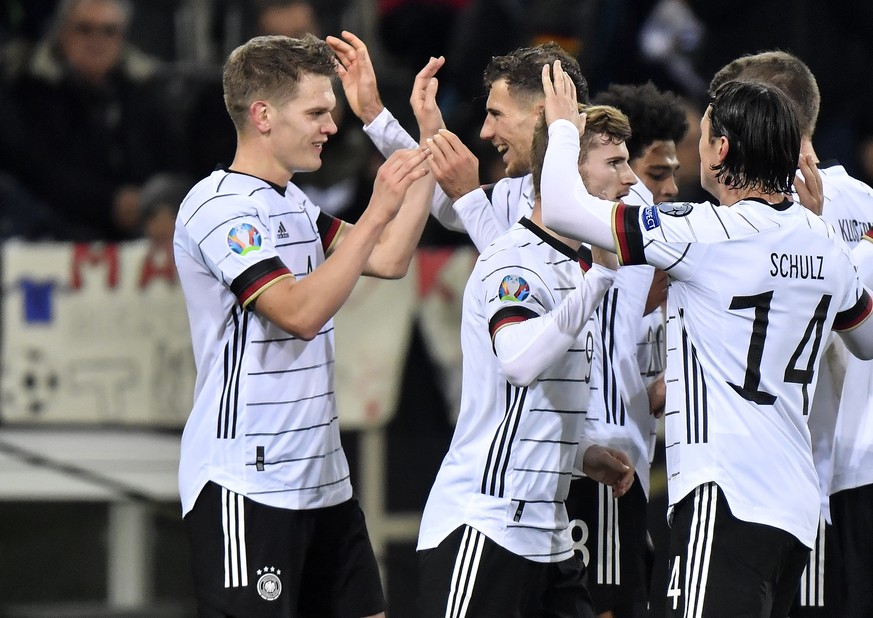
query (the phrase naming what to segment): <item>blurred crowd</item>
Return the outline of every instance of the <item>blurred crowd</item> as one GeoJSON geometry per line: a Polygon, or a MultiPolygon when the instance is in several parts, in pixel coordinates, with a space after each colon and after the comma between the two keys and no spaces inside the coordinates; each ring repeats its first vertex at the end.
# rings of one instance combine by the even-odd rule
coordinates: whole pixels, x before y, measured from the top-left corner
{"type": "MultiPolygon", "coordinates": [[[[873,43],[866,34],[873,22],[873,3],[827,5],[815,0],[736,0],[728,4],[694,0],[318,0],[8,0],[0,16],[0,114],[0,238],[19,237],[36,240],[115,241],[145,236],[161,242],[171,239],[175,212],[190,184],[233,156],[235,133],[222,102],[220,76],[223,59],[235,46],[257,34],[337,34],[344,28],[358,33],[372,50],[385,103],[409,130],[415,126],[407,101],[414,74],[431,56],[446,55],[438,99],[447,123],[479,157],[483,184],[503,175],[495,150],[477,136],[485,112],[481,73],[490,58],[524,45],[554,40],[578,58],[593,95],[615,83],[638,84],[649,81],[680,96],[686,104],[692,130],[680,146],[680,199],[699,199],[695,132],[709,79],[717,68],[741,54],[780,47],[802,57],[818,77],[823,107],[815,139],[824,158],[838,158],[854,176],[873,183],[873,112],[865,103],[873,92],[873,43]],[[772,27],[771,15],[781,15],[780,28],[772,27]]],[[[321,170],[294,178],[323,209],[353,221],[366,204],[380,158],[344,102],[338,86],[337,133],[327,144],[321,170]]],[[[422,241],[426,244],[461,244],[467,239],[430,225],[422,241]]]]}

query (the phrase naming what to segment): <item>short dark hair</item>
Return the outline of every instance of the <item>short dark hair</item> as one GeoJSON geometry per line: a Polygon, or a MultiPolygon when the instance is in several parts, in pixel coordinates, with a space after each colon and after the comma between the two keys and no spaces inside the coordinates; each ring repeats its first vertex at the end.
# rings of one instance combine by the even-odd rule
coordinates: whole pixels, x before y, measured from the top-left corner
{"type": "Polygon", "coordinates": [[[506,55],[493,57],[484,71],[483,80],[486,91],[490,90],[493,83],[501,79],[505,79],[510,93],[514,96],[519,96],[537,99],[545,97],[542,87],[542,69],[545,64],[552,65],[555,60],[560,60],[563,70],[568,73],[576,87],[577,101],[588,104],[589,95],[587,82],[582,74],[578,61],[555,42],[549,42],[537,46],[520,48],[506,55]]]}
{"type": "Polygon", "coordinates": [[[731,81],[721,86],[710,104],[709,110],[710,132],[708,138],[726,137],[729,144],[727,155],[721,164],[712,166],[718,180],[733,189],[754,189],[769,194],[790,192],[797,168],[800,151],[800,129],[794,107],[788,97],[778,88],[759,82],[731,81]]]}
{"type": "Polygon", "coordinates": [[[676,95],[668,91],[661,92],[651,81],[642,85],[614,84],[593,98],[593,103],[612,106],[622,111],[629,119],[633,134],[626,143],[631,161],[641,157],[648,146],[659,140],[672,141],[678,144],[685,136],[689,127],[685,111],[681,101],[676,95]]]}
{"type": "Polygon", "coordinates": [[[337,58],[327,43],[311,34],[299,38],[275,35],[255,37],[233,50],[224,65],[223,84],[225,106],[238,131],[245,126],[249,105],[256,100],[268,100],[279,106],[296,97],[298,84],[303,75],[335,76],[337,58]]]}
{"type": "Polygon", "coordinates": [[[710,97],[727,81],[759,81],[780,88],[794,104],[803,135],[811,138],[814,133],[820,109],[820,92],[814,75],[805,63],[796,56],[780,50],[773,50],[740,57],[727,64],[717,72],[710,83],[709,91],[710,97]]]}
{"type": "MultiPolygon", "coordinates": [[[[627,141],[632,134],[632,128],[626,115],[620,110],[614,107],[605,105],[584,106],[583,110],[586,114],[586,125],[584,133],[580,137],[580,150],[578,164],[583,163],[597,141],[602,144],[612,143],[619,144],[627,141]]],[[[532,180],[535,196],[539,197],[541,193],[541,180],[545,154],[549,139],[544,113],[541,113],[534,131],[531,150],[532,180]]]]}

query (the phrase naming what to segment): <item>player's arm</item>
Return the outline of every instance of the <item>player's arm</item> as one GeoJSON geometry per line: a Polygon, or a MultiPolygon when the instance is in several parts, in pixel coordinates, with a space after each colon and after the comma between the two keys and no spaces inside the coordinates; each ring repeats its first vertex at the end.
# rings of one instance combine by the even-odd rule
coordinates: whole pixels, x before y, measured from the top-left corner
{"type": "MultiPolygon", "coordinates": [[[[853,308],[838,314],[834,326],[851,353],[862,360],[873,360],[873,319],[869,318],[873,310],[873,303],[868,289],[864,287],[864,292],[853,308]]],[[[857,267],[860,280],[867,286],[873,285],[873,230],[869,230],[853,250],[852,257],[857,267]]]]}
{"type": "Polygon", "coordinates": [[[549,139],[544,161],[541,183],[542,217],[544,225],[560,234],[612,251],[616,251],[611,222],[614,203],[589,195],[579,174],[578,159],[580,148],[579,136],[584,131],[585,119],[579,113],[574,84],[560,66],[560,61],[556,61],[552,68],[554,79],[550,78],[548,64],[543,67],[542,79],[545,95],[545,114],[549,129],[549,139]]]}
{"type": "Polygon", "coordinates": [[[492,318],[489,325],[494,349],[502,371],[508,381],[515,386],[528,386],[550,366],[562,357],[573,344],[587,321],[599,305],[606,291],[614,281],[615,272],[595,264],[586,274],[581,285],[567,295],[561,303],[550,312],[537,316],[530,311],[523,311],[510,307],[498,311],[492,318]]]}
{"type": "MultiPolygon", "coordinates": [[[[354,226],[342,226],[342,242],[335,242],[328,258],[308,275],[298,280],[292,277],[279,278],[271,285],[261,288],[248,301],[254,303],[255,311],[288,333],[305,340],[313,339],[329,319],[333,317],[351,293],[359,277],[369,266],[373,254],[401,207],[411,185],[426,175],[424,165],[427,154],[423,149],[412,151],[401,151],[392,156],[378,171],[373,196],[368,207],[354,226]]],[[[411,218],[415,208],[413,204],[408,213],[404,213],[404,220],[411,218]]]]}
{"type": "MultiPolygon", "coordinates": [[[[382,102],[378,90],[376,74],[366,46],[360,38],[348,31],[342,31],[342,38],[329,36],[325,39],[337,55],[340,63],[337,69],[347,99],[353,112],[364,124],[364,131],[383,156],[387,158],[397,150],[415,148],[417,144],[415,139],[407,132],[382,102]]],[[[410,100],[418,122],[421,140],[425,140],[443,126],[442,115],[433,98],[432,105],[426,92],[435,79],[435,75],[444,62],[444,58],[432,58],[416,76],[410,100]]],[[[452,209],[452,201],[437,184],[434,189],[431,205],[431,214],[445,227],[451,230],[463,232],[464,228],[452,209]]]]}

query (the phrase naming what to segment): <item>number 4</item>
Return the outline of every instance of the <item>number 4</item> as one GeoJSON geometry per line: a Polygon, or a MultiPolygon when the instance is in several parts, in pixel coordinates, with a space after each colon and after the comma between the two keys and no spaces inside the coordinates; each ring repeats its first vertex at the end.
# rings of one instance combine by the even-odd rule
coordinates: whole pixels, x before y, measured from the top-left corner
{"type": "Polygon", "coordinates": [[[667,593],[667,597],[672,599],[672,607],[674,610],[678,608],[679,598],[682,593],[680,582],[680,562],[681,558],[678,554],[674,559],[669,581],[667,593]]]}

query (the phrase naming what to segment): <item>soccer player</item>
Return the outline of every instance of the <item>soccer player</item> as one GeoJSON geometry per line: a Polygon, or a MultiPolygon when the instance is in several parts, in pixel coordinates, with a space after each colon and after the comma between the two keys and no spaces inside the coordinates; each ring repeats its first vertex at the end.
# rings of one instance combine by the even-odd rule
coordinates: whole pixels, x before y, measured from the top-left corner
{"type": "MultiPolygon", "coordinates": [[[[834,437],[834,447],[830,480],[830,503],[833,526],[839,545],[840,588],[837,595],[839,599],[832,614],[847,618],[860,618],[873,615],[873,592],[869,585],[873,572],[873,533],[869,524],[873,516],[873,402],[873,362],[859,360],[851,356],[846,359],[846,369],[834,437]]],[[[862,281],[869,287],[873,287],[873,230],[869,228],[853,251],[862,281]]]]}
{"type": "MultiPolygon", "coordinates": [[[[585,435],[590,370],[596,347],[594,312],[614,273],[591,263],[589,251],[541,226],[539,199],[539,172],[547,138],[544,121],[534,145],[534,201],[533,211],[487,248],[478,259],[465,290],[462,322],[463,378],[461,408],[452,443],[434,482],[422,518],[418,547],[420,554],[420,615],[425,617],[545,615],[556,616],[593,616],[585,588],[583,560],[574,550],[564,503],[575,467],[595,479],[610,484],[616,496],[624,495],[634,479],[626,454],[594,444],[585,435]]],[[[624,146],[594,133],[592,141],[601,145],[627,167],[624,146]]],[[[615,176],[614,166],[600,164],[600,173],[615,176]]]]}
{"type": "MultiPolygon", "coordinates": [[[[436,219],[447,228],[467,233],[480,252],[523,216],[529,216],[533,206],[530,147],[534,128],[542,112],[543,94],[539,78],[539,66],[560,59],[576,85],[579,103],[588,103],[587,84],[576,60],[554,42],[541,45],[517,49],[506,55],[494,57],[484,72],[483,80],[488,93],[486,118],[480,133],[481,138],[492,143],[502,154],[507,177],[490,186],[481,187],[477,159],[456,135],[444,129],[437,133],[431,146],[435,155],[441,151],[440,164],[432,160],[431,168],[438,182],[431,209],[436,219]]],[[[397,149],[413,147],[415,143],[380,100],[375,73],[365,43],[352,33],[344,31],[341,38],[326,37],[345,70],[341,74],[344,89],[352,110],[365,124],[364,129],[385,157],[397,149]]],[[[424,98],[414,92],[411,103],[418,122],[437,129],[444,125],[438,108],[424,108],[418,103],[424,98]]],[[[432,78],[445,61],[441,58],[432,61],[428,66],[432,78]]]]}
{"type": "Polygon", "coordinates": [[[595,103],[616,107],[628,116],[634,133],[627,142],[630,158],[630,164],[635,173],[652,195],[652,202],[656,204],[675,200],[678,190],[676,181],[679,165],[676,148],[685,136],[689,127],[685,111],[680,100],[672,93],[659,91],[652,82],[641,85],[613,84],[593,98],[595,103]]]}
{"type": "MultiPolygon", "coordinates": [[[[728,82],[716,93],[701,122],[701,174],[703,186],[723,204],[669,204],[641,208],[607,203],[587,193],[573,163],[579,152],[575,137],[584,122],[574,101],[573,87],[556,64],[542,69],[550,136],[542,180],[543,222],[559,233],[618,251],[620,263],[649,263],[668,272],[672,281],[668,298],[666,439],[671,529],[671,561],[667,603],[669,616],[722,616],[728,607],[731,615],[787,616],[818,527],[817,481],[805,419],[823,349],[822,341],[835,329],[858,357],[873,358],[873,300],[858,280],[848,248],[819,217],[787,199],[800,155],[800,130],[792,104],[779,90],[762,84],[728,82]]],[[[801,159],[808,198],[817,192],[817,174],[810,156],[801,159]]]]}
{"type": "MultiPolygon", "coordinates": [[[[851,577],[862,569],[862,565],[847,563],[841,556],[841,548],[854,546],[857,531],[851,527],[841,529],[846,533],[837,544],[831,522],[829,495],[836,490],[829,486],[833,450],[842,448],[846,433],[834,434],[840,400],[839,377],[844,374],[845,350],[837,338],[827,349],[819,372],[817,389],[808,420],[822,500],[822,511],[819,534],[803,576],[792,618],[814,618],[845,614],[837,609],[842,601],[852,602],[853,595],[868,594],[866,590],[844,588],[841,583],[842,576],[851,577]]],[[[873,224],[873,188],[854,178],[835,160],[820,162],[812,142],[820,106],[820,95],[816,79],[806,64],[796,56],[783,51],[767,51],[734,59],[717,72],[710,84],[711,94],[728,80],[760,81],[780,88],[794,104],[801,128],[801,152],[810,155],[818,165],[824,193],[824,201],[820,215],[833,226],[850,248],[855,248],[864,232],[873,224]]],[[[867,394],[863,383],[843,381],[843,388],[853,399],[867,394]]],[[[859,436],[852,435],[850,448],[857,448],[859,436]]],[[[867,559],[866,569],[873,569],[873,555],[867,559]]],[[[836,491],[849,487],[841,484],[836,491]]]]}
{"type": "Polygon", "coordinates": [[[234,50],[226,61],[223,78],[225,105],[237,129],[237,149],[230,167],[217,170],[194,186],[181,205],[174,236],[176,262],[187,304],[197,370],[194,406],[183,433],[179,477],[183,513],[191,545],[195,586],[200,616],[381,616],[385,606],[378,570],[360,507],[353,494],[339,432],[334,393],[334,351],[332,318],[348,297],[361,274],[392,278],[404,276],[426,219],[434,180],[427,174],[425,149],[399,151],[378,170],[369,206],[354,226],[324,214],[290,181],[296,172],[319,169],[323,145],[337,129],[330,115],[335,103],[331,80],[336,71],[334,54],[324,42],[309,34],[301,39],[278,36],[256,37],[234,50]]]}
{"type": "MultiPolygon", "coordinates": [[[[585,479],[572,483],[567,505],[574,534],[584,540],[576,544],[593,573],[591,591],[597,613],[631,604],[638,615],[645,611],[650,575],[647,565],[649,550],[646,535],[646,505],[655,433],[647,382],[638,366],[640,343],[649,348],[663,322],[659,311],[653,311],[666,295],[665,277],[654,280],[651,266],[621,267],[598,312],[600,321],[597,335],[598,361],[591,372],[593,391],[590,418],[602,444],[622,449],[630,455],[640,480],[620,503],[601,485],[585,479]],[[609,520],[598,524],[596,513],[609,511],[609,520]],[[621,552],[611,551],[620,543],[621,552]]],[[[437,196],[433,213],[445,226],[466,231],[480,252],[516,221],[532,211],[531,143],[535,121],[543,106],[541,64],[569,57],[555,44],[520,49],[492,59],[483,75],[488,94],[485,119],[480,136],[502,151],[507,176],[491,187],[479,187],[478,162],[458,137],[449,131],[439,131],[430,144],[433,155],[431,167],[446,195],[437,196]],[[454,210],[445,209],[446,198],[454,210]]],[[[368,124],[365,129],[383,153],[410,141],[376,96],[376,78],[363,43],[349,32],[343,32],[343,39],[327,38],[350,74],[342,79],[355,113],[368,124]]],[[[580,171],[595,183],[594,170],[612,171],[609,184],[596,178],[598,193],[611,200],[627,197],[630,190],[635,201],[651,205],[652,196],[627,167],[625,141],[629,135],[600,122],[596,130],[586,135],[580,171]]],[[[587,99],[587,90],[577,89],[585,83],[574,60],[569,59],[579,101],[587,99]]],[[[424,120],[414,95],[412,104],[420,123],[438,127],[443,119],[424,120]]],[[[648,383],[660,374],[660,363],[655,363],[648,383]]]]}

